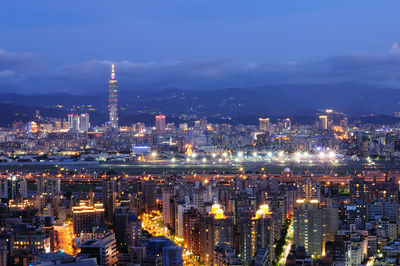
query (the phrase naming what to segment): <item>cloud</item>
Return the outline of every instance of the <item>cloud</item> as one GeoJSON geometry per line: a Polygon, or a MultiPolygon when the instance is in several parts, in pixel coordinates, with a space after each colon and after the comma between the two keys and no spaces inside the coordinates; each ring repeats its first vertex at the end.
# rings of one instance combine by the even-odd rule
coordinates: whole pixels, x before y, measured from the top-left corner
{"type": "Polygon", "coordinates": [[[303,85],[314,84],[356,83],[386,87],[400,88],[400,53],[392,53],[383,55],[365,54],[353,54],[327,57],[322,60],[314,62],[298,62],[291,61],[280,64],[264,63],[238,63],[227,59],[191,62],[174,61],[162,62],[142,62],[122,61],[116,62],[105,60],[93,60],[50,68],[45,63],[39,56],[28,53],[10,53],[0,49],[0,92],[11,91],[22,93],[44,93],[67,92],[77,94],[88,94],[107,93],[108,80],[110,76],[110,65],[115,62],[117,76],[120,90],[136,90],[141,91],[171,88],[192,89],[214,89],[230,87],[252,87],[265,85],[298,84],[303,85]]]}
{"type": "Polygon", "coordinates": [[[400,49],[399,44],[397,41],[393,43],[391,47],[390,52],[391,54],[400,53],[400,49]]]}
{"type": "Polygon", "coordinates": [[[42,64],[42,60],[38,57],[35,55],[31,53],[11,53],[6,51],[2,49],[0,49],[0,71],[8,70],[12,71],[13,70],[24,70],[31,69],[38,66],[42,64]]]}

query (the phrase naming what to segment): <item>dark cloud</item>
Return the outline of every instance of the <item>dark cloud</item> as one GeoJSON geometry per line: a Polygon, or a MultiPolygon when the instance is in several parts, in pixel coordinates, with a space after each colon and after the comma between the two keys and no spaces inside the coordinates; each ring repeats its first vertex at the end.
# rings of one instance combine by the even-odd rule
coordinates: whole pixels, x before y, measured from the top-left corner
{"type": "Polygon", "coordinates": [[[117,76],[122,90],[142,90],[171,88],[194,89],[213,89],[229,87],[251,87],[269,84],[329,84],[349,82],[387,87],[399,88],[400,79],[400,54],[394,53],[383,55],[360,54],[328,57],[321,61],[304,63],[291,61],[283,64],[276,64],[236,63],[230,60],[203,61],[190,63],[178,61],[141,63],[126,61],[117,62],[94,60],[52,68],[46,66],[41,59],[33,54],[17,54],[0,50],[0,88],[4,92],[16,91],[22,93],[34,93],[67,92],[78,94],[106,93],[111,63],[116,63],[117,76]]]}

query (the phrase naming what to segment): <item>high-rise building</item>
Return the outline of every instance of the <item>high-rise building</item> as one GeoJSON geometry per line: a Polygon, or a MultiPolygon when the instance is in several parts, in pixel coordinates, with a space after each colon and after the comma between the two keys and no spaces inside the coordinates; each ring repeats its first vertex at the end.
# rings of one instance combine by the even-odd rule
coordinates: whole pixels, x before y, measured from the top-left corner
{"type": "Polygon", "coordinates": [[[7,265],[7,245],[7,240],[4,238],[0,238],[0,265],[7,265]]]}
{"type": "Polygon", "coordinates": [[[198,256],[200,255],[200,236],[199,225],[201,213],[196,209],[192,208],[191,209],[183,214],[183,233],[184,245],[187,249],[195,255],[198,256]]]}
{"type": "Polygon", "coordinates": [[[119,206],[115,208],[114,215],[114,220],[113,222],[114,230],[117,246],[122,246],[126,245],[126,236],[128,220],[130,214],[129,213],[129,207],[125,206],[119,206]]]}
{"type": "Polygon", "coordinates": [[[75,236],[80,234],[84,228],[91,228],[96,226],[100,226],[104,225],[104,208],[102,203],[97,203],[93,206],[89,206],[84,203],[86,202],[81,202],[79,206],[72,207],[73,221],[73,227],[75,236]]]}
{"type": "Polygon", "coordinates": [[[128,191],[128,187],[127,184],[126,179],[119,177],[110,177],[104,180],[103,181],[103,195],[102,195],[105,208],[106,212],[106,217],[110,222],[113,218],[113,216],[114,210],[116,206],[117,199],[128,191]]]}
{"type": "Polygon", "coordinates": [[[128,247],[136,246],[139,242],[139,238],[141,237],[142,233],[142,223],[140,219],[134,214],[130,212],[128,219],[126,234],[126,243],[128,247]]]}
{"type": "Polygon", "coordinates": [[[233,217],[225,216],[222,208],[219,204],[215,204],[212,206],[212,210],[209,215],[203,216],[200,217],[200,257],[200,261],[207,264],[213,260],[214,247],[219,244],[225,244],[229,246],[233,247],[234,226],[234,222],[233,217]]]}
{"type": "Polygon", "coordinates": [[[53,196],[60,193],[61,192],[60,187],[60,179],[58,178],[51,178],[39,177],[37,183],[37,195],[48,196],[53,196]]]}
{"type": "Polygon", "coordinates": [[[1,197],[3,198],[10,199],[14,199],[18,197],[25,198],[27,198],[27,183],[25,179],[21,177],[15,175],[5,179],[0,183],[1,187],[1,197]]]}
{"type": "Polygon", "coordinates": [[[320,115],[319,118],[319,128],[325,130],[329,129],[328,128],[328,116],[326,115],[320,115]]]}
{"type": "Polygon", "coordinates": [[[155,117],[156,127],[156,132],[157,134],[161,134],[165,132],[166,128],[166,124],[165,119],[166,119],[165,115],[160,114],[155,117]]]}
{"type": "Polygon", "coordinates": [[[89,240],[81,244],[81,253],[85,254],[89,257],[96,257],[98,265],[107,266],[116,265],[117,261],[117,257],[116,242],[115,237],[113,233],[109,233],[102,238],[97,240],[89,240]]]}
{"type": "Polygon", "coordinates": [[[72,131],[75,131],[86,132],[90,129],[89,114],[87,113],[83,113],[81,114],[68,114],[68,129],[72,131]]]}
{"type": "Polygon", "coordinates": [[[242,260],[244,261],[246,265],[250,265],[251,260],[259,249],[266,249],[271,251],[270,258],[272,261],[274,258],[274,249],[275,239],[279,239],[280,221],[279,215],[273,215],[273,213],[269,211],[269,206],[266,204],[262,204],[253,217],[247,217],[241,220],[240,225],[240,252],[242,260]]]}
{"type": "Polygon", "coordinates": [[[292,129],[291,128],[291,122],[290,118],[286,118],[284,121],[284,128],[288,130],[292,129]]]}
{"type": "Polygon", "coordinates": [[[270,119],[268,118],[259,118],[259,126],[260,130],[265,131],[267,131],[269,128],[270,123],[270,119]]]}
{"type": "Polygon", "coordinates": [[[109,106],[108,104],[109,112],[109,122],[111,127],[115,129],[118,128],[118,90],[117,81],[115,75],[115,67],[113,63],[112,65],[111,78],[109,81],[109,106]]]}
{"type": "Polygon", "coordinates": [[[183,265],[182,256],[182,247],[174,245],[169,245],[171,246],[166,246],[162,248],[162,254],[163,266],[170,266],[183,265]]]}
{"type": "Polygon", "coordinates": [[[162,189],[162,203],[163,221],[165,226],[170,227],[171,227],[174,221],[173,220],[173,216],[171,212],[171,199],[173,196],[175,192],[174,191],[174,187],[172,186],[167,186],[162,189]]]}
{"type": "Polygon", "coordinates": [[[231,246],[221,243],[214,248],[213,255],[213,265],[217,266],[232,265],[237,265],[235,266],[243,265],[240,259],[235,252],[235,251],[231,246]]]}
{"type": "Polygon", "coordinates": [[[142,193],[144,208],[146,212],[150,212],[157,209],[156,196],[156,182],[153,180],[147,180],[149,181],[144,181],[143,186],[143,193],[142,193]]]}
{"type": "Polygon", "coordinates": [[[68,126],[69,130],[75,131],[79,131],[80,129],[80,116],[77,114],[68,114],[68,126]]]}
{"type": "Polygon", "coordinates": [[[90,128],[89,115],[88,113],[84,113],[80,114],[80,126],[79,131],[83,132],[87,132],[89,129],[90,128]]]}
{"type": "Polygon", "coordinates": [[[323,256],[325,253],[325,243],[328,241],[333,241],[338,228],[338,210],[336,207],[328,206],[321,206],[318,200],[312,199],[308,201],[304,199],[300,199],[296,201],[297,206],[294,210],[293,221],[294,227],[294,243],[298,246],[304,246],[307,252],[308,253],[317,257],[323,256]]]}

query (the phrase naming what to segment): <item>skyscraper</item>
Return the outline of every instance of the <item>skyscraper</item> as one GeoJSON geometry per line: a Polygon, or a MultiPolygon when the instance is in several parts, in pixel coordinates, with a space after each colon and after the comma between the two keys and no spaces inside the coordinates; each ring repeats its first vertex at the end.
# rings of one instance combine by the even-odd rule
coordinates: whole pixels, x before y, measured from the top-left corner
{"type": "Polygon", "coordinates": [[[160,134],[165,132],[166,128],[165,117],[166,119],[165,115],[160,114],[155,117],[156,123],[156,133],[160,134]]]}
{"type": "Polygon", "coordinates": [[[116,129],[117,127],[118,129],[118,96],[117,85],[117,81],[115,78],[115,73],[114,64],[112,64],[112,67],[111,78],[109,82],[109,106],[108,104],[109,110],[109,122],[111,127],[116,129]]]}
{"type": "Polygon", "coordinates": [[[83,113],[81,114],[80,115],[80,131],[85,132],[87,132],[89,129],[90,128],[89,115],[88,113],[83,113]]]}
{"type": "Polygon", "coordinates": [[[77,114],[68,114],[68,124],[69,130],[78,131],[79,131],[80,127],[80,116],[77,114]]]}

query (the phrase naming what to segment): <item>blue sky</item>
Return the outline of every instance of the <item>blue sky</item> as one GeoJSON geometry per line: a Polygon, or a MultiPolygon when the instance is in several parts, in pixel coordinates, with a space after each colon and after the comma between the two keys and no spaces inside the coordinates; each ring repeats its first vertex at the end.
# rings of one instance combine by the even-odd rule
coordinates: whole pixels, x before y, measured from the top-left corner
{"type": "Polygon", "coordinates": [[[400,31],[400,0],[375,1],[367,0],[346,1],[342,0],[273,1],[263,0],[238,1],[232,0],[16,0],[0,2],[0,87],[3,92],[15,91],[31,93],[36,92],[61,91],[94,93],[106,80],[110,62],[116,62],[119,77],[125,89],[136,89],[179,87],[190,89],[215,88],[230,86],[253,86],[270,83],[301,82],[318,83],[351,82],[368,83],[381,86],[397,87],[399,80],[398,72],[400,31]],[[349,72],[337,71],[350,65],[358,68],[347,68],[349,72]]]}

